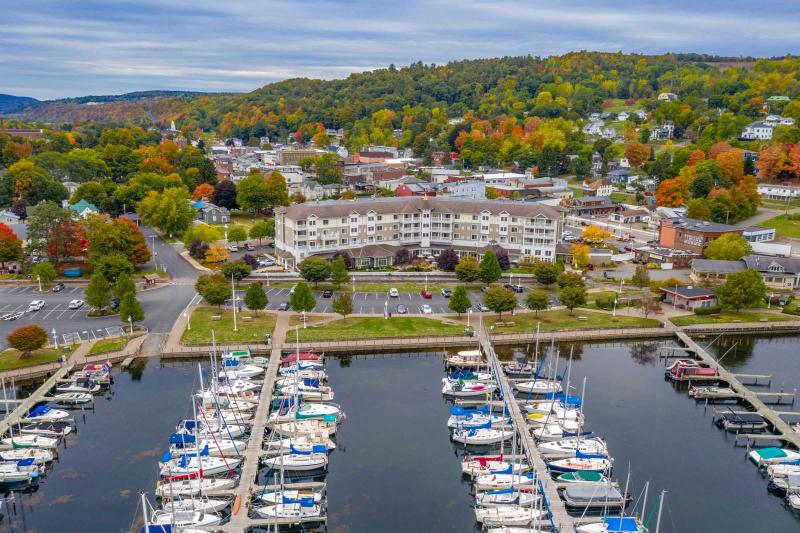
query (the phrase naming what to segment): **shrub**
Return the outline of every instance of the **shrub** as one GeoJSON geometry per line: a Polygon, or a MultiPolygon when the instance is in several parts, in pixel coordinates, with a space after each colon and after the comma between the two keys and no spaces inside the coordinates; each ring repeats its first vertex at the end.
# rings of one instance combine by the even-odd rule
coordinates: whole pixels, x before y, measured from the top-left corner
{"type": "Polygon", "coordinates": [[[718,305],[717,306],[707,307],[700,307],[694,309],[694,313],[699,316],[703,316],[717,314],[722,311],[722,307],[718,305]]]}
{"type": "Polygon", "coordinates": [[[595,301],[595,305],[600,309],[605,310],[610,310],[614,307],[614,302],[616,299],[616,294],[610,294],[606,295],[598,296],[595,301]]]}

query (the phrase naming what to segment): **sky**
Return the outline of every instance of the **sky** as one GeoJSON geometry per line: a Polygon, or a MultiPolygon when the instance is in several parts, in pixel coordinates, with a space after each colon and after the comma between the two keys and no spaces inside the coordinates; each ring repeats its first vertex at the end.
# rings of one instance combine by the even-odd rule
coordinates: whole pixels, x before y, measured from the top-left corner
{"type": "Polygon", "coordinates": [[[736,0],[673,0],[669,1],[571,0],[554,1],[522,0],[449,0],[381,2],[370,0],[191,0],[0,0],[0,93],[46,99],[158,89],[247,92],[274,81],[295,77],[342,78],[351,73],[419,61],[438,64],[460,59],[522,55],[548,56],[578,50],[618,51],[644,53],[693,52],[723,55],[775,56],[800,53],[800,0],[763,0],[759,2],[736,0]]]}

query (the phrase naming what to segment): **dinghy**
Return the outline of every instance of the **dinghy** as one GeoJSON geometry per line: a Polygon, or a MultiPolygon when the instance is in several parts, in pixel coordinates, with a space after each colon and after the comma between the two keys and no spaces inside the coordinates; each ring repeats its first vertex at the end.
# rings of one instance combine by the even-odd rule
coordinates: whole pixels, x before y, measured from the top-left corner
{"type": "Polygon", "coordinates": [[[53,453],[49,450],[45,449],[27,448],[29,449],[16,449],[0,451],[0,461],[4,461],[15,462],[30,458],[33,459],[33,463],[37,465],[42,465],[53,461],[54,457],[53,453]]]}
{"type": "Polygon", "coordinates": [[[484,507],[486,508],[476,507],[475,509],[476,521],[482,524],[489,524],[515,526],[527,526],[532,525],[535,520],[545,519],[547,515],[547,511],[531,508],[527,508],[516,505],[504,505],[506,506],[484,507]]]}
{"type": "Polygon", "coordinates": [[[484,364],[480,350],[465,350],[463,351],[459,351],[456,355],[450,356],[446,358],[446,367],[476,368],[484,364]]]}
{"type": "Polygon", "coordinates": [[[17,435],[12,437],[4,438],[0,441],[2,445],[8,448],[13,449],[37,448],[48,449],[53,449],[57,448],[60,441],[58,438],[41,436],[42,435],[17,435]]]}
{"type": "Polygon", "coordinates": [[[57,409],[53,409],[47,405],[39,405],[27,414],[22,420],[24,422],[53,422],[67,420],[71,415],[66,411],[57,409]]]}
{"type": "Polygon", "coordinates": [[[12,484],[15,483],[34,483],[38,481],[39,475],[39,468],[34,462],[34,458],[28,458],[15,462],[8,462],[0,463],[0,483],[12,484]]]}
{"type": "Polygon", "coordinates": [[[55,388],[58,393],[75,393],[96,394],[101,391],[101,387],[99,384],[88,378],[80,378],[68,383],[62,383],[55,388]]]}
{"type": "Polygon", "coordinates": [[[524,474],[489,474],[478,476],[475,480],[474,485],[476,490],[480,491],[499,490],[515,487],[532,486],[535,480],[535,476],[533,472],[529,472],[524,474]]]}
{"type": "Polygon", "coordinates": [[[40,423],[30,424],[22,426],[18,429],[19,433],[24,434],[30,434],[41,435],[51,437],[64,437],[73,431],[73,426],[67,422],[38,422],[40,423]]]}
{"type": "Polygon", "coordinates": [[[197,511],[182,511],[170,512],[163,510],[156,510],[150,518],[150,524],[157,525],[171,526],[179,531],[182,531],[191,528],[207,529],[219,525],[222,521],[222,517],[216,514],[210,513],[204,513],[197,511]]]}
{"type": "Polygon", "coordinates": [[[759,467],[775,463],[785,463],[800,460],[800,453],[796,451],[786,448],[766,447],[768,448],[763,448],[755,449],[748,453],[748,457],[759,467]]]}
{"type": "Polygon", "coordinates": [[[517,391],[528,394],[537,395],[541,395],[561,392],[562,388],[559,382],[552,380],[546,380],[542,379],[540,380],[526,381],[514,383],[514,387],[517,391]]]}
{"type": "Polygon", "coordinates": [[[556,477],[556,480],[563,483],[575,483],[596,484],[601,483],[603,484],[608,483],[608,478],[604,475],[602,473],[590,471],[574,471],[572,472],[564,473],[556,477]]]}
{"type": "Polygon", "coordinates": [[[227,508],[232,502],[228,499],[199,497],[190,497],[188,498],[178,498],[162,503],[163,510],[171,513],[182,512],[187,512],[198,511],[204,513],[217,513],[227,508]]]}
{"type": "Polygon", "coordinates": [[[450,381],[446,378],[443,378],[442,394],[446,396],[457,397],[473,397],[490,396],[496,390],[497,386],[495,383],[486,383],[460,380],[455,382],[450,381]]]}
{"type": "Polygon", "coordinates": [[[545,463],[552,473],[562,473],[580,471],[584,472],[589,471],[606,473],[610,471],[612,467],[612,462],[604,456],[597,456],[576,452],[575,457],[553,460],[545,463]]]}
{"type": "MultiPolygon", "coordinates": [[[[259,516],[268,519],[290,519],[295,520],[300,523],[306,523],[310,522],[321,521],[323,517],[321,506],[315,503],[312,498],[305,500],[300,500],[300,503],[281,503],[274,505],[266,505],[253,509],[259,516]]],[[[284,502],[292,502],[293,500],[284,499],[284,502]]]]}
{"type": "Polygon", "coordinates": [[[538,495],[533,493],[533,491],[523,491],[513,488],[499,490],[482,492],[476,493],[476,505],[483,507],[493,507],[503,505],[517,505],[521,507],[531,507],[537,505],[540,499],[538,495]]]}
{"type": "Polygon", "coordinates": [[[497,444],[504,441],[509,440],[513,437],[514,433],[513,429],[494,429],[486,425],[482,427],[467,429],[462,429],[458,428],[453,431],[451,438],[453,441],[468,445],[486,445],[497,444]]]}
{"type": "Polygon", "coordinates": [[[64,392],[55,395],[49,399],[62,405],[78,405],[91,402],[93,398],[91,394],[83,392],[64,392]]]}
{"type": "Polygon", "coordinates": [[[595,523],[579,525],[575,528],[576,533],[647,533],[648,529],[635,517],[618,517],[603,517],[603,521],[595,523]]]}
{"type": "Polygon", "coordinates": [[[584,454],[590,454],[603,456],[607,455],[607,445],[604,440],[598,437],[570,437],[550,442],[542,442],[537,446],[541,454],[547,456],[574,456],[576,452],[580,452],[584,454]]]}
{"type": "Polygon", "coordinates": [[[328,460],[327,448],[322,445],[317,445],[312,447],[313,452],[302,452],[291,446],[290,452],[262,459],[262,464],[276,470],[291,471],[309,471],[327,468],[328,460]]]}
{"type": "Polygon", "coordinates": [[[322,500],[323,494],[322,490],[307,489],[291,490],[263,491],[255,495],[263,504],[274,505],[281,503],[286,499],[291,500],[305,500],[312,499],[314,503],[318,505],[322,500]]]}
{"type": "Polygon", "coordinates": [[[233,489],[238,481],[234,478],[197,478],[178,481],[174,481],[165,483],[159,483],[156,489],[156,494],[159,498],[168,499],[175,497],[184,497],[202,494],[215,494],[233,489]]]}

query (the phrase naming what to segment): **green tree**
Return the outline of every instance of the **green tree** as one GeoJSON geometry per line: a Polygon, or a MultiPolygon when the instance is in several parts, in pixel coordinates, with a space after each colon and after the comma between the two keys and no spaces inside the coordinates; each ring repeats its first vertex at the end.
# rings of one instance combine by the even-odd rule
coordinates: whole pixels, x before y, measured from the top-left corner
{"type": "Polygon", "coordinates": [[[27,249],[47,254],[50,260],[57,265],[80,250],[81,233],[80,229],[75,223],[74,214],[71,210],[62,208],[53,202],[42,202],[34,207],[27,219],[27,228],[28,240],[27,249]]]}
{"type": "Polygon", "coordinates": [[[49,262],[43,262],[33,265],[31,272],[33,280],[41,280],[42,284],[45,285],[52,283],[57,277],[57,272],[53,264],[49,262]]]}
{"type": "Polygon", "coordinates": [[[343,179],[342,169],[339,158],[335,153],[327,153],[316,158],[315,163],[315,169],[317,180],[321,185],[342,183],[343,179]]]}
{"type": "Polygon", "coordinates": [[[332,303],[332,307],[333,311],[341,315],[345,320],[348,314],[352,314],[353,310],[353,306],[351,296],[347,293],[342,293],[335,298],[332,303]]]}
{"type": "Polygon", "coordinates": [[[332,270],[331,263],[324,259],[316,257],[309,257],[300,262],[297,267],[302,277],[306,280],[314,283],[315,287],[316,287],[318,283],[327,279],[330,277],[332,270]]]}
{"type": "Polygon", "coordinates": [[[228,280],[221,274],[209,274],[199,276],[195,285],[196,290],[205,301],[211,305],[221,306],[231,296],[231,290],[228,280]]]}
{"type": "Polygon", "coordinates": [[[170,238],[187,230],[196,215],[195,207],[189,201],[189,192],[183,187],[169,187],[160,192],[151,191],[138,205],[137,212],[145,224],[157,228],[167,234],[170,238]]]}
{"type": "Polygon", "coordinates": [[[557,275],[557,283],[560,289],[569,286],[574,286],[585,287],[585,284],[583,280],[581,275],[577,273],[571,273],[565,272],[557,275]]]}
{"type": "Polygon", "coordinates": [[[251,272],[251,267],[244,260],[236,260],[227,263],[222,266],[221,271],[222,275],[228,280],[232,278],[238,282],[248,276],[251,272]]]}
{"type": "Polygon", "coordinates": [[[722,306],[733,309],[737,312],[743,308],[757,307],[766,297],[766,287],[758,271],[751,269],[745,270],[728,274],[726,282],[717,290],[717,295],[722,306]]]}
{"type": "Polygon", "coordinates": [[[708,259],[723,260],[738,260],[752,252],[752,248],[749,242],[743,237],[735,233],[725,233],[716,239],[712,240],[704,250],[704,254],[708,259]]]}
{"type": "Polygon", "coordinates": [[[453,311],[459,314],[459,316],[463,313],[467,312],[471,305],[466,289],[463,285],[456,286],[448,303],[448,308],[453,311]]]}
{"type": "Polygon", "coordinates": [[[256,222],[250,227],[249,234],[249,239],[258,239],[260,247],[263,238],[274,238],[275,234],[275,222],[273,218],[261,220],[256,222]]]}
{"type": "Polygon", "coordinates": [[[710,220],[711,214],[708,203],[705,198],[693,198],[687,202],[687,217],[699,220],[710,220]]]}
{"type": "Polygon", "coordinates": [[[533,272],[538,282],[544,285],[550,285],[556,282],[558,276],[561,272],[561,269],[558,264],[549,262],[537,262],[534,266],[533,272]]]}
{"type": "Polygon", "coordinates": [[[498,281],[502,275],[502,271],[496,253],[490,250],[486,252],[480,263],[480,280],[487,285],[498,281]]]}
{"type": "Polygon", "coordinates": [[[95,272],[92,276],[85,290],[85,295],[87,303],[91,306],[99,310],[105,309],[110,304],[112,296],[111,288],[105,277],[99,272],[95,272]]]}
{"type": "Polygon", "coordinates": [[[268,203],[270,207],[285,206],[290,205],[287,183],[283,175],[273,170],[266,178],[265,181],[267,191],[268,203]]]}
{"type": "Polygon", "coordinates": [[[637,265],[634,273],[631,279],[632,284],[640,288],[648,286],[650,282],[649,272],[646,265],[637,265]]]}
{"type": "Polygon", "coordinates": [[[187,246],[194,241],[198,241],[209,244],[221,240],[223,236],[219,228],[215,226],[204,223],[193,225],[183,233],[183,243],[187,246]]]}
{"type": "Polygon", "coordinates": [[[350,276],[347,270],[346,265],[342,256],[337,256],[332,264],[331,275],[331,280],[337,287],[342,284],[350,282],[350,276]]]}
{"type": "Polygon", "coordinates": [[[476,259],[472,257],[463,257],[458,263],[455,268],[456,276],[459,281],[467,283],[477,281],[480,277],[480,268],[476,259]]]}
{"type": "Polygon", "coordinates": [[[22,359],[29,357],[31,352],[43,347],[47,342],[48,337],[46,331],[38,325],[33,324],[19,327],[14,330],[5,337],[11,347],[21,352],[19,357],[22,359]]]}
{"type": "Polygon", "coordinates": [[[263,310],[268,305],[268,299],[260,283],[256,281],[249,283],[244,296],[244,304],[250,309],[254,310],[257,316],[259,310],[263,310]]]}
{"type": "Polygon", "coordinates": [[[296,312],[308,312],[313,310],[316,304],[316,301],[308,284],[302,281],[297,283],[292,294],[291,294],[289,302],[292,309],[296,312]]]}
{"type": "Polygon", "coordinates": [[[251,215],[268,208],[270,199],[270,192],[263,177],[258,169],[251,169],[247,176],[238,182],[236,187],[237,197],[237,202],[242,209],[251,213],[251,215]]]}
{"type": "Polygon", "coordinates": [[[114,295],[121,300],[124,295],[128,293],[136,293],[136,287],[129,274],[125,272],[121,272],[118,276],[113,288],[114,295]]]}
{"type": "Polygon", "coordinates": [[[133,274],[134,268],[127,256],[122,253],[114,253],[103,255],[93,259],[92,264],[94,271],[102,274],[104,278],[112,283],[116,281],[121,274],[125,273],[129,275],[133,274]]]}
{"type": "Polygon", "coordinates": [[[491,286],[484,294],[483,299],[483,303],[491,310],[497,313],[501,318],[503,312],[513,311],[517,304],[517,300],[516,293],[509,289],[499,286],[491,286]]]}
{"type": "Polygon", "coordinates": [[[134,292],[127,292],[121,297],[119,310],[120,320],[125,323],[129,322],[139,322],[144,320],[144,311],[134,292]]]}
{"type": "Polygon", "coordinates": [[[525,303],[526,307],[530,310],[534,310],[536,317],[539,311],[543,311],[548,309],[550,301],[549,295],[547,293],[539,291],[534,291],[526,296],[525,303]]]}
{"type": "Polygon", "coordinates": [[[228,228],[227,233],[228,242],[232,241],[238,244],[238,243],[247,239],[247,232],[244,226],[238,225],[233,225],[228,228]]]}
{"type": "Polygon", "coordinates": [[[586,303],[587,295],[585,286],[569,285],[559,289],[558,294],[558,298],[562,305],[563,305],[568,309],[571,315],[574,309],[586,303]]]}

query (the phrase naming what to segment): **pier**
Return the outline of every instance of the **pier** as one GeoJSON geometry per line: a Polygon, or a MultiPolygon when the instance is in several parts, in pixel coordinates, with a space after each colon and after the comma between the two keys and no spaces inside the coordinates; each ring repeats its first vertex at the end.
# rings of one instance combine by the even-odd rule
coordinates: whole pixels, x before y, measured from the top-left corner
{"type": "MultiPolygon", "coordinates": [[[[736,375],[728,371],[713,358],[708,352],[682,331],[676,331],[676,335],[681,342],[702,361],[718,371],[718,380],[724,381],[743,399],[755,408],[754,412],[769,422],[778,434],[774,435],[759,435],[758,439],[765,439],[780,440],[790,444],[800,449],[800,434],[794,431],[791,427],[777,412],[766,405],[759,397],[765,393],[757,393],[751,390],[738,379],[736,375]]],[[[792,394],[790,393],[766,393],[775,395],[792,394]]],[[[747,438],[753,438],[749,434],[747,438]]]]}

